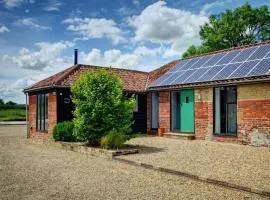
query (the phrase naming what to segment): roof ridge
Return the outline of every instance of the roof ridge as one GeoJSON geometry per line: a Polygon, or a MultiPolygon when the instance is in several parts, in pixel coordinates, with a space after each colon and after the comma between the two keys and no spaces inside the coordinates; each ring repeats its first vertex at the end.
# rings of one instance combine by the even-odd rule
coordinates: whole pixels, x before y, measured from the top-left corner
{"type": "Polygon", "coordinates": [[[99,68],[108,69],[119,70],[128,71],[141,73],[148,74],[149,72],[137,70],[131,69],[122,68],[114,67],[109,66],[109,67],[104,66],[100,66],[85,64],[78,64],[79,66],[84,67],[90,67],[99,68]]]}
{"type": "Polygon", "coordinates": [[[56,85],[60,83],[60,82],[74,71],[78,69],[79,67],[80,69],[80,65],[74,65],[70,67],[65,70],[64,70],[59,73],[64,72],[64,73],[57,78],[54,83],[54,85],[56,85]]]}
{"type": "Polygon", "coordinates": [[[243,49],[247,48],[254,47],[267,44],[270,44],[270,40],[267,40],[267,41],[255,43],[253,44],[244,45],[236,47],[233,47],[225,49],[213,51],[205,53],[198,55],[196,55],[185,58],[179,59],[182,60],[186,60],[195,58],[209,55],[212,55],[225,52],[236,50],[243,49]]]}

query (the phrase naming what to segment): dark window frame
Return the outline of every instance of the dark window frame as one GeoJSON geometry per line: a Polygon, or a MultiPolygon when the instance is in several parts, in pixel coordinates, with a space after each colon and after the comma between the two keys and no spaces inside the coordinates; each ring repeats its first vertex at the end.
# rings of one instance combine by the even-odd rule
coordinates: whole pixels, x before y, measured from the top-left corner
{"type": "MultiPolygon", "coordinates": [[[[237,137],[238,135],[238,126],[237,119],[238,121],[237,114],[237,98],[238,90],[237,86],[233,85],[234,86],[224,86],[214,87],[213,90],[213,134],[216,136],[234,137],[237,137]],[[215,88],[222,88],[220,87],[229,88],[234,88],[236,89],[235,98],[235,102],[226,102],[227,106],[229,104],[235,104],[236,108],[236,129],[235,133],[224,132],[216,133],[215,128],[216,128],[215,125],[216,127],[215,112],[216,114],[215,105],[216,101],[215,96],[215,88]]],[[[226,130],[227,128],[227,122],[226,124],[226,130]]],[[[227,117],[227,112],[226,114],[226,119],[227,117]]],[[[225,93],[226,95],[226,92],[225,93]]]]}
{"type": "Polygon", "coordinates": [[[44,94],[45,93],[41,94],[37,94],[36,103],[36,130],[40,132],[48,133],[48,94],[44,94]]]}

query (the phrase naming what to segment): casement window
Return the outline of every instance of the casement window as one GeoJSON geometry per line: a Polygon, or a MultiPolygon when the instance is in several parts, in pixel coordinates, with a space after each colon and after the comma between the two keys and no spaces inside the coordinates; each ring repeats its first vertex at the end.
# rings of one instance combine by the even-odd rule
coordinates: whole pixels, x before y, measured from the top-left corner
{"type": "Polygon", "coordinates": [[[38,95],[37,96],[37,100],[36,107],[37,105],[36,118],[36,126],[37,130],[41,131],[42,132],[47,132],[48,130],[48,94],[40,94],[38,95]]]}
{"type": "Polygon", "coordinates": [[[151,128],[153,129],[157,129],[158,127],[158,118],[159,108],[158,110],[159,106],[159,94],[154,92],[154,93],[151,94],[151,128]]]}
{"type": "Polygon", "coordinates": [[[134,112],[138,112],[138,107],[139,101],[138,94],[135,94],[134,97],[135,101],[134,112]]]}
{"type": "Polygon", "coordinates": [[[216,87],[218,88],[214,88],[214,130],[215,134],[222,135],[230,135],[235,136],[237,133],[237,88],[235,87],[216,87]]]}

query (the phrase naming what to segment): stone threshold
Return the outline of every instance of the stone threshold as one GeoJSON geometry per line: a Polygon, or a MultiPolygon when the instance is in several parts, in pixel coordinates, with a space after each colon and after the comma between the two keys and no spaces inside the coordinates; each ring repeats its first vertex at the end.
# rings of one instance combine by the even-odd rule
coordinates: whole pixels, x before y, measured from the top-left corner
{"type": "Polygon", "coordinates": [[[163,133],[163,136],[169,138],[181,139],[188,140],[192,140],[196,139],[194,133],[180,133],[182,132],[178,133],[172,132],[166,132],[168,133],[163,133]]]}
{"type": "Polygon", "coordinates": [[[188,178],[198,181],[214,185],[230,189],[232,189],[259,195],[262,196],[266,197],[270,197],[270,191],[266,191],[254,188],[252,188],[224,181],[208,178],[201,176],[196,175],[186,172],[160,167],[149,164],[139,162],[130,160],[123,159],[123,158],[116,157],[112,159],[123,163],[125,163],[134,166],[140,167],[151,170],[159,171],[159,172],[171,174],[188,178]]]}

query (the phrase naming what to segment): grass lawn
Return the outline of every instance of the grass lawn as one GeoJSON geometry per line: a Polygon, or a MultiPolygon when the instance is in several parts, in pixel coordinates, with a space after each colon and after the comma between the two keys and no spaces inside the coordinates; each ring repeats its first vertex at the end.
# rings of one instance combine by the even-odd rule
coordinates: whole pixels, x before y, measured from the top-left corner
{"type": "Polygon", "coordinates": [[[20,109],[16,108],[18,109],[1,109],[0,112],[0,121],[25,121],[26,119],[26,114],[25,109],[20,109]]]}

